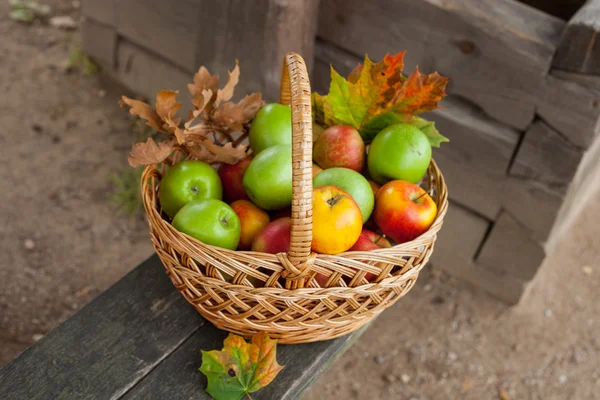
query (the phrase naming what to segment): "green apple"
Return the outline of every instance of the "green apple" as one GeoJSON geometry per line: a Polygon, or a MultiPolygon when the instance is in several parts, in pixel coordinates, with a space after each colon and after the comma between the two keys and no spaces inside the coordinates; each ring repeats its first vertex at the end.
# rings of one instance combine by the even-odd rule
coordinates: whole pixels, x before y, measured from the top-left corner
{"type": "Polygon", "coordinates": [[[292,140],[292,124],[291,107],[276,103],[271,103],[262,107],[258,112],[253,120],[249,134],[249,138],[250,146],[253,151],[254,155],[256,155],[265,149],[277,145],[287,144],[291,146],[292,140]]]}
{"type": "Polygon", "coordinates": [[[193,200],[209,198],[222,199],[222,185],[219,177],[216,171],[208,164],[201,161],[191,160],[187,160],[176,164],[169,168],[161,180],[159,190],[159,198],[162,208],[167,215],[171,218],[185,205],[193,200]]]}
{"type": "Polygon", "coordinates": [[[431,161],[431,146],[425,134],[415,127],[407,124],[396,124],[388,127],[379,132],[371,144],[368,153],[368,169],[371,176],[377,183],[384,184],[391,180],[402,180],[417,184],[424,175],[431,161]]]}
{"type": "Polygon", "coordinates": [[[221,200],[213,199],[204,199],[191,201],[179,210],[175,216],[172,222],[173,227],[179,231],[189,235],[208,245],[211,245],[233,250],[237,248],[240,239],[241,231],[241,224],[239,218],[233,209],[221,200]]]}
{"type": "Polygon", "coordinates": [[[290,206],[292,199],[292,156],[291,145],[277,145],[267,149],[255,156],[245,172],[243,181],[244,187],[251,201],[259,207],[266,210],[277,210],[290,206]]]}
{"type": "Polygon", "coordinates": [[[355,201],[361,210],[363,223],[365,223],[370,217],[374,207],[374,196],[370,185],[366,178],[356,171],[346,168],[329,168],[319,173],[313,180],[313,187],[333,185],[349,194],[355,201]]]}

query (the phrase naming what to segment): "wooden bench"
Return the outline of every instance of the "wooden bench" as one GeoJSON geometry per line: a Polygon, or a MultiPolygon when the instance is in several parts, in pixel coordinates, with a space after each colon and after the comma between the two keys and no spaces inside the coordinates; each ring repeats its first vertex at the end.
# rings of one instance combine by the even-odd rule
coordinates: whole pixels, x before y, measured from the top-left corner
{"type": "MultiPolygon", "coordinates": [[[[200,350],[221,349],[227,332],[218,330],[199,315],[172,286],[159,259],[152,256],[65,322],[0,370],[0,400],[92,399],[96,400],[113,399],[211,399],[205,391],[207,383],[205,376],[198,371],[202,361],[200,350]]],[[[325,342],[299,345],[279,345],[277,359],[285,368],[269,386],[252,395],[252,399],[296,399],[315,380],[359,337],[362,330],[345,337],[325,342]]]]}

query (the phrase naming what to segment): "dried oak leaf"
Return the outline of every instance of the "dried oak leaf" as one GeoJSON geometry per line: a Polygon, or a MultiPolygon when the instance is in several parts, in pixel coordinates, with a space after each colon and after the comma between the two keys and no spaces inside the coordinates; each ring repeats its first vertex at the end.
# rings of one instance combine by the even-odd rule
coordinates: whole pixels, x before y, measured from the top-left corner
{"type": "Polygon", "coordinates": [[[179,144],[184,143],[184,135],[182,129],[178,128],[181,122],[181,118],[176,116],[177,113],[182,106],[182,103],[176,101],[178,91],[161,90],[158,94],[156,100],[156,111],[160,118],[164,121],[163,126],[164,131],[174,134],[179,144]]]}
{"type": "Polygon", "coordinates": [[[263,104],[261,93],[255,93],[246,96],[237,103],[227,102],[222,105],[220,109],[216,110],[213,116],[213,120],[219,124],[229,127],[231,130],[236,131],[243,129],[243,125],[249,123],[254,117],[263,104]]]}
{"type": "Polygon", "coordinates": [[[158,114],[155,109],[151,106],[141,101],[136,100],[129,98],[123,95],[120,103],[121,107],[127,104],[130,108],[129,112],[133,115],[135,115],[145,120],[146,121],[146,125],[155,130],[160,132],[167,133],[163,127],[163,122],[158,114]]]}
{"type": "Polygon", "coordinates": [[[138,167],[144,165],[149,165],[158,163],[164,161],[171,153],[173,149],[173,143],[170,141],[156,143],[152,138],[148,138],[146,142],[134,144],[131,151],[128,156],[128,162],[133,167],[138,167]]]}
{"type": "Polygon", "coordinates": [[[215,100],[219,82],[219,76],[211,76],[207,69],[202,66],[194,76],[193,84],[188,84],[188,89],[192,97],[192,103],[197,110],[202,110],[206,108],[209,113],[210,111],[210,102],[215,100]],[[210,94],[207,99],[208,92],[210,94]]]}
{"type": "Polygon", "coordinates": [[[194,139],[194,145],[188,145],[188,152],[193,158],[210,163],[220,162],[230,164],[234,164],[248,156],[247,150],[249,146],[245,145],[239,145],[234,147],[232,143],[230,142],[222,146],[218,145],[208,138],[203,138],[196,136],[194,139]]]}
{"type": "Polygon", "coordinates": [[[228,80],[223,89],[219,89],[216,96],[215,103],[215,109],[223,102],[229,101],[233,96],[235,87],[239,81],[240,70],[239,69],[238,61],[236,59],[236,64],[233,70],[228,73],[228,80]]]}
{"type": "Polygon", "coordinates": [[[254,335],[250,344],[241,337],[230,333],[225,340],[223,350],[202,351],[202,364],[199,370],[207,377],[208,383],[206,391],[216,400],[238,400],[249,393],[253,393],[266,386],[274,379],[283,368],[276,360],[276,341],[269,338],[266,333],[261,332],[254,335]]]}

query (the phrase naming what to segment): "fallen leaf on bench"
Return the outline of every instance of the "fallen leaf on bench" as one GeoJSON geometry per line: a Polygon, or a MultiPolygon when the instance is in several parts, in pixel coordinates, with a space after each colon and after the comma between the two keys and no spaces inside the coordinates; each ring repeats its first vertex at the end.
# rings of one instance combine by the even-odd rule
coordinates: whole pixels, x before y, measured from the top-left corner
{"type": "Polygon", "coordinates": [[[202,364],[199,371],[208,377],[208,385],[206,390],[215,400],[238,400],[248,393],[252,393],[269,384],[283,368],[276,362],[276,340],[270,339],[266,333],[261,332],[254,335],[250,344],[241,337],[230,333],[224,342],[223,350],[202,351],[202,364]]]}

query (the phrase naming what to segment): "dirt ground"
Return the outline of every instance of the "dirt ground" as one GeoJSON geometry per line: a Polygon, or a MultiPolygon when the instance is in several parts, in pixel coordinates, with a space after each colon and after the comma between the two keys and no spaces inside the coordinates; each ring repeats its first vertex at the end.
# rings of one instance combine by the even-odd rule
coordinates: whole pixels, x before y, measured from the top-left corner
{"type": "MultiPolygon", "coordinates": [[[[79,42],[78,31],[66,32],[44,25],[25,26],[9,20],[7,2],[0,2],[0,122],[0,145],[2,149],[0,176],[0,366],[13,357],[152,253],[143,219],[129,219],[110,205],[111,175],[125,166],[132,121],[116,102],[125,89],[98,76],[86,77],[76,71],[68,72],[63,68],[74,44],[79,42]]],[[[427,269],[412,292],[394,307],[382,314],[348,352],[344,354],[307,394],[304,399],[404,399],[408,400],[487,399],[598,399],[600,380],[597,361],[600,354],[599,305],[594,296],[600,285],[600,228],[594,223],[600,214],[599,202],[585,211],[572,235],[559,242],[521,304],[511,309],[436,270],[435,265],[427,269]]],[[[53,6],[55,15],[79,16],[71,1],[46,1],[53,6]]]]}

